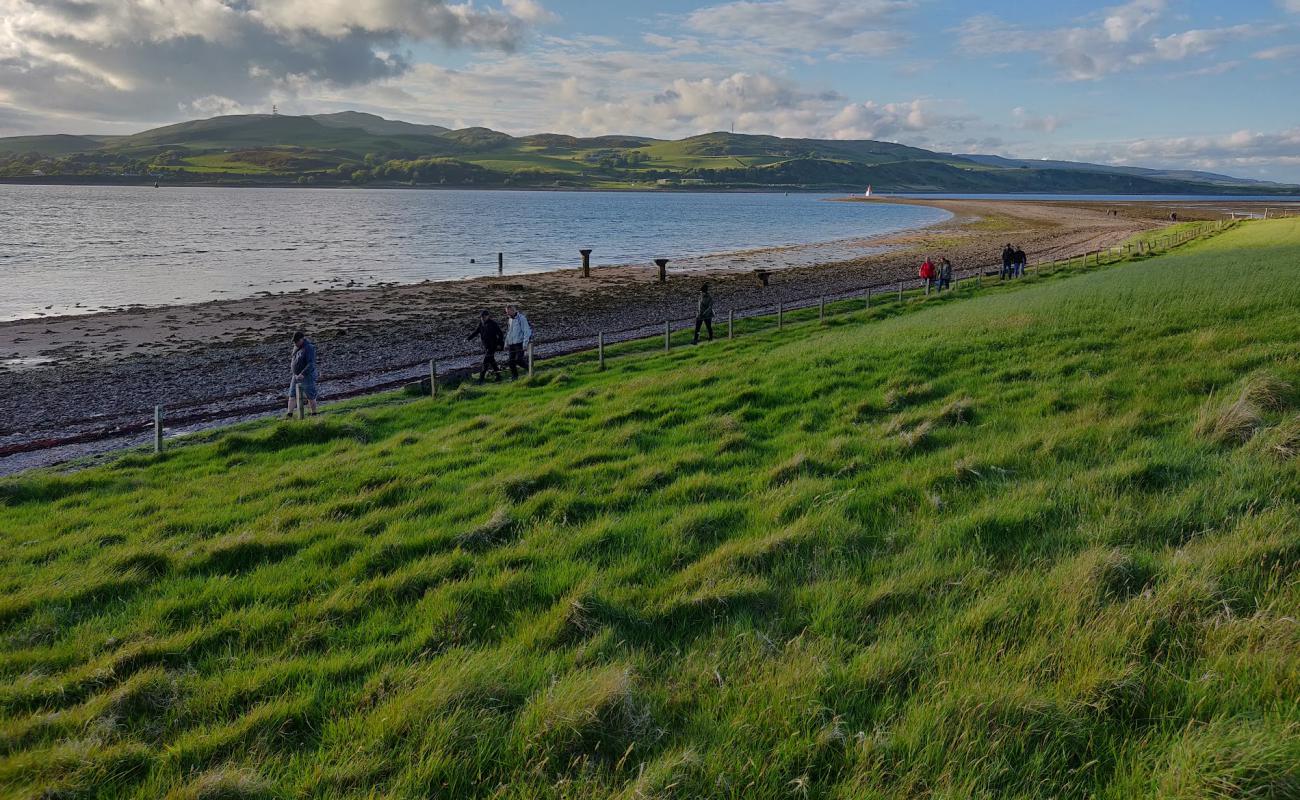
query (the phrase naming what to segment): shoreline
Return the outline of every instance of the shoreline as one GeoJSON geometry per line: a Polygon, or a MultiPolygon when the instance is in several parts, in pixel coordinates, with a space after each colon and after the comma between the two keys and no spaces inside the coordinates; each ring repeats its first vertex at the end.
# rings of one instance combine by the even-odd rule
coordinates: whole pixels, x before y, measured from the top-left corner
{"type": "MultiPolygon", "coordinates": [[[[1116,203],[984,201],[931,201],[912,198],[845,198],[855,202],[902,202],[941,208],[954,216],[933,225],[860,241],[834,260],[773,270],[770,287],[762,287],[749,269],[670,271],[668,283],[658,284],[652,267],[594,267],[588,280],[577,269],[421,283],[257,296],[242,299],[0,323],[0,352],[49,361],[0,371],[0,447],[98,429],[151,417],[154,403],[191,414],[219,414],[242,404],[279,402],[285,380],[288,332],[305,328],[319,345],[323,399],[401,380],[434,357],[451,367],[472,357],[475,347],[466,340],[473,312],[514,300],[527,312],[537,332],[540,350],[594,338],[597,332],[645,328],[692,316],[700,279],[709,279],[718,310],[776,304],[879,282],[913,279],[919,256],[946,254],[963,273],[995,262],[1005,240],[1022,245],[1035,261],[1063,257],[1120,243],[1136,233],[1168,224],[1168,210],[1147,202],[1112,216],[1116,203]]],[[[1198,218],[1180,204],[1181,219],[1198,218]]],[[[18,469],[49,463],[28,459],[18,469]]],[[[0,472],[11,471],[6,458],[0,458],[0,472]]],[[[767,248],[747,252],[760,259],[767,248]]],[[[1199,218],[1221,218],[1214,210],[1199,218]]]]}
{"type": "MultiPolygon", "coordinates": [[[[155,179],[80,180],[81,176],[69,176],[70,180],[61,180],[54,176],[40,177],[0,177],[0,185],[31,186],[82,186],[166,188],[322,189],[345,190],[488,191],[650,193],[726,194],[749,193],[847,194],[851,198],[862,191],[861,186],[848,184],[804,185],[740,185],[716,184],[703,187],[688,185],[631,185],[627,186],[468,184],[463,185],[380,183],[355,184],[347,183],[299,183],[295,181],[266,181],[246,180],[163,182],[154,187],[155,179]]],[[[998,199],[988,201],[1032,201],[1044,193],[1036,192],[972,193],[932,192],[880,189],[872,199],[885,199],[905,195],[907,199],[932,195],[935,200],[956,200],[979,199],[970,195],[999,195],[998,199]]],[[[1209,200],[1216,198],[1274,198],[1278,201],[1300,203],[1300,191],[1259,189],[1253,194],[1225,194],[1214,192],[1192,192],[1170,193],[1168,197],[1191,197],[1209,200]]],[[[1047,192],[1052,195],[1072,195],[1079,198],[1120,196],[1113,193],[1099,192],[1047,192]]],[[[1137,197],[1162,197],[1166,195],[1133,195],[1137,197]]],[[[1239,202],[1268,202],[1245,199],[1239,202]]]]}
{"type": "MultiPolygon", "coordinates": [[[[7,361],[31,357],[22,355],[5,357],[3,330],[7,327],[32,323],[58,324],[89,320],[108,315],[130,315],[178,309],[198,309],[260,300],[337,292],[360,292],[382,289],[460,284],[491,279],[528,279],[538,276],[579,270],[571,265],[560,267],[524,267],[500,276],[491,273],[444,278],[429,278],[415,282],[385,281],[356,286],[343,285],[343,279],[333,279],[334,285],[320,285],[275,291],[261,289],[251,294],[175,303],[148,304],[143,303],[93,308],[82,313],[68,314],[56,313],[11,319],[0,319],[0,371],[4,370],[7,361]]],[[[721,262],[745,264],[756,259],[777,259],[776,263],[768,261],[763,268],[777,271],[812,266],[860,256],[865,252],[884,248],[880,241],[892,236],[911,233],[950,223],[954,217],[950,215],[944,219],[889,233],[795,244],[781,244],[680,256],[671,260],[670,271],[681,276],[745,273],[748,266],[727,266],[721,262]]],[[[636,273],[653,270],[649,265],[631,263],[593,265],[592,271],[625,270],[636,273]]],[[[827,198],[838,203],[839,198],[827,198]]]]}

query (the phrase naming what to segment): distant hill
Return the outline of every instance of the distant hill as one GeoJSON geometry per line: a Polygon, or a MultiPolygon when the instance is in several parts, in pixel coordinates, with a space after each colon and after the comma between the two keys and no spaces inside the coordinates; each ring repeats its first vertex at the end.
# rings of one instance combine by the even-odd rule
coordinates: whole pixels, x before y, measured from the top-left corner
{"type": "Polygon", "coordinates": [[[437,125],[415,124],[355,111],[301,116],[271,114],[229,115],[178,123],[126,136],[28,136],[0,139],[0,179],[31,181],[148,181],[256,184],[626,188],[707,188],[859,191],[869,184],[879,191],[949,192],[1168,193],[1203,194],[1234,192],[1277,194],[1297,192],[1300,188],[1191,170],[1163,170],[1057,161],[1036,161],[989,155],[942,153],[896,143],[868,140],[828,140],[714,132],[672,141],[629,135],[584,137],[547,133],[518,137],[479,126],[456,130],[437,125]]]}
{"type": "Polygon", "coordinates": [[[102,146],[101,142],[89,137],[63,134],[54,134],[0,138],[0,154],[16,154],[36,152],[46,155],[61,155],[95,150],[102,146]]]}
{"type": "Polygon", "coordinates": [[[325,126],[336,128],[355,128],[374,135],[386,136],[395,135],[434,136],[449,133],[450,129],[438,125],[416,124],[400,121],[389,120],[376,115],[353,111],[346,111],[336,113],[311,115],[312,119],[325,126]]]}
{"type": "Polygon", "coordinates": [[[1128,166],[1101,165],[1092,163],[1049,160],[1016,159],[990,155],[963,154],[958,157],[978,163],[1006,168],[1066,170],[1125,174],[1157,179],[1164,178],[1176,180],[1201,182],[1219,185],[1242,186],[1285,186],[1283,184],[1194,170],[1166,170],[1128,166]]]}

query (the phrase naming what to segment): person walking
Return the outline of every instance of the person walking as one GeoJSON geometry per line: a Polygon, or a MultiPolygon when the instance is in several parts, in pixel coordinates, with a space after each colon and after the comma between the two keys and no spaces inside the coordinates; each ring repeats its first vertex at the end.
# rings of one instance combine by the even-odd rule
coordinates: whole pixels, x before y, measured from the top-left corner
{"type": "Polygon", "coordinates": [[[951,284],[953,272],[953,265],[947,257],[941,259],[938,276],[940,292],[951,288],[951,284]]]}
{"type": "Polygon", "coordinates": [[[534,333],[525,315],[514,304],[508,304],[505,308],[508,319],[508,325],[505,337],[505,343],[508,353],[508,365],[512,374],[512,380],[518,378],[518,369],[522,367],[527,371],[527,364],[525,350],[531,342],[534,333]]]}
{"type": "Polygon", "coordinates": [[[1000,279],[1006,279],[1011,274],[1014,261],[1014,249],[1010,243],[1006,244],[1002,253],[1002,269],[1000,275],[1000,279]]]}
{"type": "Polygon", "coordinates": [[[492,370],[496,381],[501,381],[501,371],[495,360],[495,353],[501,351],[504,339],[503,332],[487,310],[481,310],[479,317],[479,322],[476,328],[468,335],[467,340],[480,339],[484,349],[484,354],[478,379],[478,383],[484,383],[488,369],[492,370]]]}
{"type": "Polygon", "coordinates": [[[918,270],[918,274],[923,282],[926,294],[929,295],[935,276],[935,267],[928,255],[918,270]]]}
{"type": "Polygon", "coordinates": [[[1023,277],[1027,262],[1027,254],[1018,245],[1015,250],[1014,257],[1015,277],[1023,277]]]}
{"type": "Polygon", "coordinates": [[[288,402],[286,418],[293,418],[298,408],[297,400],[300,389],[303,399],[307,402],[312,415],[316,415],[318,394],[316,383],[317,375],[317,360],[316,347],[306,336],[303,331],[293,333],[293,353],[291,359],[291,379],[288,390],[288,402]]]}
{"type": "Polygon", "coordinates": [[[714,314],[713,307],[713,300],[707,283],[703,283],[700,290],[695,321],[693,344],[698,344],[702,325],[706,327],[709,341],[714,340],[712,324],[714,314]]]}

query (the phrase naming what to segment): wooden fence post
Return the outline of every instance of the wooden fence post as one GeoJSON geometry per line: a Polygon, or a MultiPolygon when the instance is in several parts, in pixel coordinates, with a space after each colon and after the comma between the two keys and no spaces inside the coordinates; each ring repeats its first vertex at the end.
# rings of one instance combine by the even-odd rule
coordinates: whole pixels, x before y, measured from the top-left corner
{"type": "Polygon", "coordinates": [[[897,293],[898,301],[901,302],[903,301],[903,281],[899,281],[897,289],[897,293]]]}
{"type": "Polygon", "coordinates": [[[154,424],[154,450],[155,454],[161,454],[163,450],[163,407],[160,405],[155,405],[154,424]]]}
{"type": "Polygon", "coordinates": [[[865,295],[865,307],[869,310],[871,306],[871,301],[872,287],[867,287],[865,295]]]}
{"type": "Polygon", "coordinates": [[[778,330],[783,330],[783,301],[778,301],[778,312],[777,316],[778,330]]]}
{"type": "Polygon", "coordinates": [[[670,335],[671,331],[670,326],[670,321],[665,320],[664,327],[664,348],[665,352],[668,352],[670,348],[670,335]]]}
{"type": "Polygon", "coordinates": [[[824,296],[819,299],[819,322],[824,323],[825,319],[825,300],[824,296]]]}
{"type": "Polygon", "coordinates": [[[437,398],[438,393],[438,385],[437,378],[436,361],[431,359],[429,363],[429,369],[431,389],[431,397],[437,398]]]}
{"type": "Polygon", "coordinates": [[[502,252],[498,252],[498,275],[501,276],[503,275],[504,265],[504,255],[502,252]]]}
{"type": "Polygon", "coordinates": [[[728,310],[727,335],[728,340],[732,340],[733,336],[734,314],[734,309],[728,310]]]}
{"type": "Polygon", "coordinates": [[[528,376],[531,378],[534,374],[534,346],[531,340],[528,344],[527,352],[528,366],[528,376]]]}
{"type": "Polygon", "coordinates": [[[305,419],[305,413],[302,389],[300,385],[295,385],[295,394],[298,419],[300,420],[305,419]]]}
{"type": "Polygon", "coordinates": [[[605,363],[604,340],[603,332],[598,333],[597,341],[598,351],[598,370],[605,370],[605,363]]]}

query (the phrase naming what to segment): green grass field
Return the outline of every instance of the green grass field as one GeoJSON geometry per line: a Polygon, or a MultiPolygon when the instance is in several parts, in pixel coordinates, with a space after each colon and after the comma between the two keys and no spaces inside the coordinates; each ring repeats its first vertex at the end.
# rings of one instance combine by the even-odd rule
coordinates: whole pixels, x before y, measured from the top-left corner
{"type": "Polygon", "coordinates": [[[0,486],[0,795],[20,797],[325,798],[1292,798],[1300,796],[1300,370],[1300,220],[1252,223],[1166,256],[996,288],[804,322],[665,354],[632,344],[599,373],[588,356],[550,365],[524,385],[455,388],[432,400],[389,396],[338,406],[312,422],[252,424],[154,456],[142,454],[68,475],[32,475],[0,486]]]}

